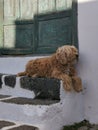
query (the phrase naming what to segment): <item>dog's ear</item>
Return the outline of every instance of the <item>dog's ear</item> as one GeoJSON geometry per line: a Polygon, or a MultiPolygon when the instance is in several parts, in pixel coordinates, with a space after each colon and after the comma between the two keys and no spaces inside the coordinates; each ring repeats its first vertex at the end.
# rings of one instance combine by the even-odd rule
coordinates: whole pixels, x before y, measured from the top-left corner
{"type": "Polygon", "coordinates": [[[56,54],[56,58],[60,63],[64,65],[65,64],[67,63],[67,54],[62,47],[61,47],[57,49],[56,54]]]}

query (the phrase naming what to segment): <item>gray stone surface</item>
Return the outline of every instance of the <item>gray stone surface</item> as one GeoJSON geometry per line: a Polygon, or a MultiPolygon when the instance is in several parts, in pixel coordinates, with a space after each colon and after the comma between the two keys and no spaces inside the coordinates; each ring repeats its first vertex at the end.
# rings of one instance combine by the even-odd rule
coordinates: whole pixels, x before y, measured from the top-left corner
{"type": "Polygon", "coordinates": [[[28,98],[16,97],[18,98],[7,99],[6,101],[6,99],[1,102],[11,103],[23,105],[25,104],[34,105],[49,105],[54,104],[60,102],[57,100],[52,100],[46,99],[48,100],[44,99],[40,100],[42,99],[34,99],[28,98]]]}
{"type": "Polygon", "coordinates": [[[8,95],[1,95],[0,93],[0,99],[6,98],[11,96],[8,95]]]}
{"type": "Polygon", "coordinates": [[[39,130],[39,129],[33,126],[23,125],[18,127],[14,128],[8,130],[39,130]]]}
{"type": "Polygon", "coordinates": [[[2,74],[0,74],[0,88],[2,88],[2,74]]]}
{"type": "MultiPolygon", "coordinates": [[[[20,77],[20,86],[21,88],[30,90],[34,92],[36,96],[37,99],[49,99],[56,100],[60,100],[60,80],[52,78],[35,78],[24,76],[26,77],[20,77]]],[[[4,80],[5,85],[9,86],[10,87],[14,88],[16,84],[16,77],[17,79],[16,75],[12,75],[0,74],[0,88],[2,88],[2,75],[5,75],[4,80]]]]}
{"type": "Polygon", "coordinates": [[[16,128],[16,124],[14,122],[4,121],[6,120],[1,120],[0,123],[0,130],[4,129],[4,127],[14,126],[12,127],[14,128],[7,128],[7,130],[39,130],[37,127],[24,124],[17,127],[16,128]]]}
{"type": "MultiPolygon", "coordinates": [[[[18,87],[32,91],[35,93],[35,98],[32,103],[31,99],[32,100],[31,98],[29,101],[29,103],[38,104],[36,103],[40,104],[38,103],[44,104],[43,102],[45,102],[45,104],[49,104],[55,103],[60,101],[60,80],[52,78],[35,78],[24,76],[25,77],[20,77],[20,86],[18,87]]],[[[2,89],[2,76],[5,75],[4,77],[4,81],[5,85],[7,85],[9,87],[14,88],[16,84],[16,77],[17,79],[16,75],[10,75],[4,74],[0,74],[0,83],[1,87],[0,85],[1,89],[2,89]]],[[[1,96],[0,98],[2,98],[2,94],[1,96]]],[[[28,102],[26,98],[25,101],[27,101],[28,102]]],[[[21,99],[22,101],[24,100],[22,99],[21,99]]],[[[18,99],[17,100],[19,103],[18,99]]],[[[16,100],[15,98],[14,100],[16,100]]]]}
{"type": "Polygon", "coordinates": [[[44,78],[36,78],[26,77],[22,77],[20,80],[21,87],[25,89],[32,90],[33,90],[36,96],[36,98],[45,99],[60,100],[60,81],[56,79],[44,78]]]}
{"type": "Polygon", "coordinates": [[[15,125],[15,123],[7,121],[2,120],[1,122],[0,120],[0,129],[4,127],[9,126],[15,125]]]}
{"type": "Polygon", "coordinates": [[[16,83],[16,76],[14,75],[7,75],[9,76],[5,76],[4,80],[5,84],[6,85],[10,87],[14,88],[16,83]]]}

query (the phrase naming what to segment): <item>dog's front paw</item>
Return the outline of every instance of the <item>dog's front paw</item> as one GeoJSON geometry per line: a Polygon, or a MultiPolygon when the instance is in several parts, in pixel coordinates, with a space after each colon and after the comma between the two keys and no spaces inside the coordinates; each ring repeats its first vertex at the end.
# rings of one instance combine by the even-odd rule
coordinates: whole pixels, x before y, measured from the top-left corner
{"type": "Polygon", "coordinates": [[[78,77],[73,77],[72,79],[73,83],[73,87],[76,92],[81,92],[83,90],[82,86],[82,82],[80,78],[78,77]]]}
{"type": "Polygon", "coordinates": [[[70,92],[71,91],[73,90],[72,85],[72,81],[70,80],[63,83],[63,85],[65,90],[70,92]]]}
{"type": "Polygon", "coordinates": [[[74,86],[74,90],[77,92],[81,92],[83,90],[82,87],[83,86],[77,86],[79,87],[74,86]]]}

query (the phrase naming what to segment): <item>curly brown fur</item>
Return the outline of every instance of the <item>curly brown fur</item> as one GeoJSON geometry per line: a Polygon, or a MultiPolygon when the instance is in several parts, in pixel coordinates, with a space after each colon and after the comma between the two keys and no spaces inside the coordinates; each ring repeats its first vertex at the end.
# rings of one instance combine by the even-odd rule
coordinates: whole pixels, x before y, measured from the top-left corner
{"type": "Polygon", "coordinates": [[[27,63],[25,71],[23,72],[18,73],[17,76],[24,76],[37,77],[41,77],[56,78],[62,80],[63,82],[64,87],[66,91],[71,91],[72,89],[72,87],[75,91],[79,92],[83,89],[82,88],[81,82],[79,77],[77,77],[76,71],[74,67],[74,65],[76,62],[78,56],[78,52],[76,48],[73,46],[72,46],[67,45],[63,46],[57,49],[56,53],[51,56],[45,58],[41,58],[33,60],[31,60],[27,63]]]}

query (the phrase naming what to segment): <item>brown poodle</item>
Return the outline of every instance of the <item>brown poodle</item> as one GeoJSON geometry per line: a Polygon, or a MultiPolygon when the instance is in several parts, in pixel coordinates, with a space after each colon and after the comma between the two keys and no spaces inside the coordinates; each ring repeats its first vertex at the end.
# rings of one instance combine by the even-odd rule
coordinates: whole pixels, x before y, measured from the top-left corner
{"type": "Polygon", "coordinates": [[[45,58],[41,58],[33,60],[31,60],[27,63],[25,71],[23,72],[18,73],[17,76],[23,76],[38,77],[42,77],[55,78],[59,79],[63,81],[63,85],[66,91],[71,91],[73,89],[78,92],[80,92],[82,89],[82,84],[81,80],[77,75],[74,65],[76,62],[78,58],[78,49],[77,51],[76,47],[68,45],[64,45],[64,46],[58,48],[56,52],[56,53],[51,56],[45,58]]]}

